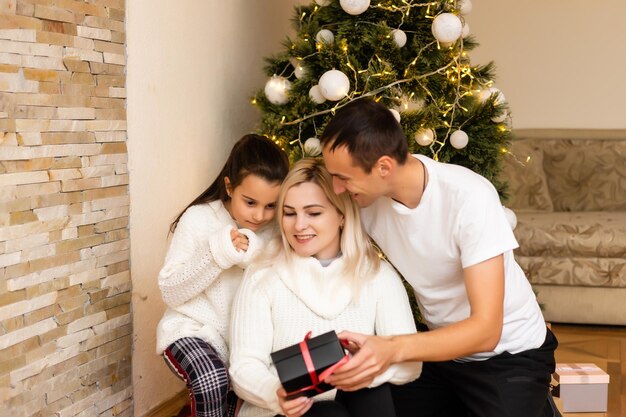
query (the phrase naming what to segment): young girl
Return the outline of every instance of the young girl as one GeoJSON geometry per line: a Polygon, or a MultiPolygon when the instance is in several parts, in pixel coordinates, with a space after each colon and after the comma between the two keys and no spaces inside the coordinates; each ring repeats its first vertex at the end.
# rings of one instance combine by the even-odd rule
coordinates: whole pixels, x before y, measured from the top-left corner
{"type": "Polygon", "coordinates": [[[282,239],[273,242],[249,268],[235,299],[231,324],[231,376],[236,393],[245,401],[239,413],[240,417],[302,416],[347,417],[378,417],[395,416],[389,386],[385,382],[404,383],[414,380],[421,372],[421,363],[417,362],[394,365],[371,384],[374,389],[365,389],[352,393],[340,392],[335,399],[335,391],[323,393],[313,399],[304,397],[288,400],[270,358],[271,352],[300,342],[309,330],[315,336],[331,330],[350,330],[382,335],[415,333],[415,327],[406,292],[398,276],[387,263],[381,262],[361,226],[357,208],[348,195],[337,196],[332,190],[332,178],[318,159],[304,159],[296,163],[282,185],[277,205],[282,239]]]}
{"type": "Polygon", "coordinates": [[[276,201],[281,183],[288,171],[287,155],[271,141],[257,135],[250,134],[245,136],[235,144],[222,170],[214,182],[183,211],[170,226],[174,234],[158,280],[163,299],[168,307],[157,328],[157,353],[162,354],[172,370],[185,381],[190,392],[192,416],[215,417],[234,416],[236,398],[231,392],[227,368],[228,358],[228,331],[231,303],[243,275],[243,269],[259,249],[265,236],[271,233],[272,227],[266,227],[275,214],[276,201]]]}

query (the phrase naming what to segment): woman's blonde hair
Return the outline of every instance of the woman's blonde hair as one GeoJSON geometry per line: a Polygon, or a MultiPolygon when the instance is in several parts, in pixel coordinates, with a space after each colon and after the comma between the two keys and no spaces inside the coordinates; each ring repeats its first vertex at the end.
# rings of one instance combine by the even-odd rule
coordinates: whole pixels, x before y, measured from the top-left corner
{"type": "Polygon", "coordinates": [[[304,158],[295,163],[282,183],[276,206],[277,219],[281,233],[280,243],[274,241],[273,248],[266,252],[266,256],[262,256],[261,263],[266,265],[274,261],[283,261],[290,263],[294,253],[286,238],[282,223],[282,219],[285,200],[288,190],[302,183],[312,183],[319,186],[329,201],[344,218],[340,241],[340,248],[345,264],[344,274],[352,278],[354,286],[358,289],[359,280],[377,272],[380,265],[380,259],[377,252],[371,243],[361,223],[358,208],[346,192],[339,195],[334,192],[332,184],[332,177],[326,169],[321,159],[313,158],[304,158]]]}

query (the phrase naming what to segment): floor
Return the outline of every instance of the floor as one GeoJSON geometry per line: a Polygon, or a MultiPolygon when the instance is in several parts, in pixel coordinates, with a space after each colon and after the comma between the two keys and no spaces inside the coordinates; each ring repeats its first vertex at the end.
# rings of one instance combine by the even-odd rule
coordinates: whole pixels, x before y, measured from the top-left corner
{"type": "MultiPolygon", "coordinates": [[[[553,324],[552,329],[560,342],[556,352],[557,363],[594,363],[609,374],[610,380],[608,391],[608,409],[606,413],[563,413],[563,417],[626,417],[626,327],[614,326],[590,326],[553,324]]],[[[558,407],[561,407],[560,399],[555,399],[558,407]]]]}
{"type": "MultiPolygon", "coordinates": [[[[589,326],[558,324],[553,324],[551,328],[559,340],[559,346],[556,352],[557,363],[594,363],[607,372],[610,376],[608,399],[608,413],[563,413],[563,417],[626,417],[626,327],[612,326],[589,326]]],[[[189,409],[183,409],[178,416],[188,416],[189,409]]],[[[560,399],[556,397],[555,401],[558,407],[562,405],[560,399]]]]}

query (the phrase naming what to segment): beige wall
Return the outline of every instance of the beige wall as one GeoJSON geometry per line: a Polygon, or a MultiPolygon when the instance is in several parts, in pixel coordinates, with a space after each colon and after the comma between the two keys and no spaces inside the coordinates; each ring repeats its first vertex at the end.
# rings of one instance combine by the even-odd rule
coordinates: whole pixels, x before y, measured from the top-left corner
{"type": "Polygon", "coordinates": [[[141,416],[182,389],[183,385],[175,378],[155,352],[155,328],[164,310],[156,280],[165,253],[168,223],[193,197],[206,188],[221,167],[233,141],[254,127],[257,116],[249,101],[252,92],[264,84],[262,57],[281,50],[280,43],[289,31],[292,3],[284,0],[230,0],[226,1],[188,0],[181,2],[128,0],[128,73],[129,165],[131,180],[131,222],[134,336],[133,371],[135,416],[141,416]]]}
{"type": "Polygon", "coordinates": [[[589,128],[626,129],[626,85],[623,81],[623,74],[626,67],[626,26],[623,22],[626,15],[626,2],[622,0],[607,0],[592,2],[580,0],[526,1],[500,0],[474,0],[472,13],[467,16],[471,30],[481,46],[471,53],[472,63],[485,63],[493,59],[497,67],[496,85],[503,91],[512,108],[514,128],[589,128]]]}
{"type": "Polygon", "coordinates": [[[125,42],[125,0],[68,1],[46,0],[28,1],[0,0],[0,416],[109,416],[128,417],[132,415],[130,279],[129,268],[129,205],[126,137],[125,42]]]}

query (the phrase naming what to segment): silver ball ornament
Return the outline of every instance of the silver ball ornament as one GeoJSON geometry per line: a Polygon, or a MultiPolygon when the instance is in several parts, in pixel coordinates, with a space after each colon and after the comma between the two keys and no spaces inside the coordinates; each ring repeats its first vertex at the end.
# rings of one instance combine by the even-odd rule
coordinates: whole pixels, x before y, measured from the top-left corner
{"type": "Polygon", "coordinates": [[[454,148],[458,149],[462,149],[466,147],[469,141],[469,139],[468,134],[461,130],[457,130],[451,134],[450,137],[450,143],[454,148]]]}
{"type": "Polygon", "coordinates": [[[351,15],[360,15],[368,9],[370,5],[370,0],[340,0],[340,5],[343,10],[347,13],[351,15]]]}
{"type": "Polygon", "coordinates": [[[321,154],[322,150],[321,143],[319,139],[315,137],[311,137],[306,140],[304,144],[304,153],[310,156],[317,156],[321,154]]]}
{"type": "Polygon", "coordinates": [[[421,146],[429,146],[434,141],[434,137],[435,135],[433,130],[429,128],[421,128],[415,133],[414,138],[417,144],[421,146]]]}
{"type": "Polygon", "coordinates": [[[346,74],[338,70],[333,69],[325,72],[320,78],[318,84],[321,90],[322,95],[328,100],[337,101],[345,97],[348,93],[350,89],[350,82],[346,74]]]}
{"type": "Polygon", "coordinates": [[[462,23],[458,16],[451,13],[442,13],[436,17],[433,21],[431,29],[434,37],[440,42],[445,43],[453,43],[458,40],[462,33],[462,23]]]}
{"type": "Polygon", "coordinates": [[[289,99],[289,92],[291,88],[291,82],[285,78],[280,76],[274,76],[266,82],[264,90],[265,94],[268,99],[272,104],[281,105],[286,104],[289,99]]]}

